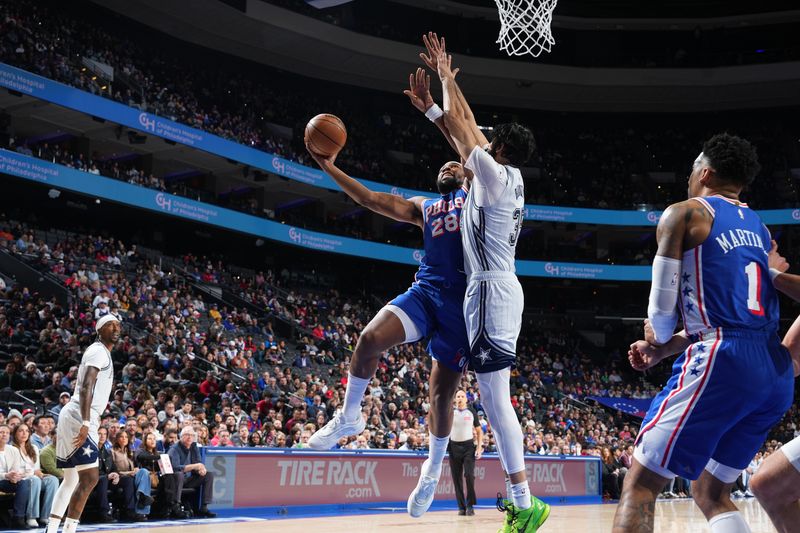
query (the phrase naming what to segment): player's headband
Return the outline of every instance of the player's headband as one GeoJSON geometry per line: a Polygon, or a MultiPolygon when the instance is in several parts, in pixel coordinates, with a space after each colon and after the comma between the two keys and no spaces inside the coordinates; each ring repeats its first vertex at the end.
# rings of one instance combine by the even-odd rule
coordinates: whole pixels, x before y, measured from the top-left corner
{"type": "Polygon", "coordinates": [[[95,326],[95,330],[99,333],[103,326],[112,321],[121,322],[114,314],[108,313],[110,314],[105,315],[98,320],[95,326]]]}

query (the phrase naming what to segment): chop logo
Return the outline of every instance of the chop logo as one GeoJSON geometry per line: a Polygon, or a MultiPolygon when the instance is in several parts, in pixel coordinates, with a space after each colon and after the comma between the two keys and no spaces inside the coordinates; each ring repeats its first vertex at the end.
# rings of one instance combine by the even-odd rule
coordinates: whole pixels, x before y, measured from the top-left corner
{"type": "Polygon", "coordinates": [[[162,193],[158,193],[155,197],[155,201],[158,206],[163,210],[170,211],[171,209],[171,201],[166,195],[162,193]]]}
{"type": "Polygon", "coordinates": [[[285,163],[277,158],[273,158],[272,161],[272,166],[274,170],[278,173],[285,173],[285,163]]]}
{"type": "Polygon", "coordinates": [[[414,250],[412,255],[413,259],[417,262],[421,262],[423,260],[424,256],[424,251],[420,250],[414,250]]]}
{"type": "Polygon", "coordinates": [[[534,483],[540,483],[545,484],[545,493],[567,493],[566,484],[563,475],[564,464],[553,463],[547,462],[538,462],[533,464],[532,479],[534,483]]]}
{"type": "Polygon", "coordinates": [[[302,239],[302,232],[301,232],[295,228],[290,228],[289,231],[289,237],[292,241],[296,243],[300,243],[302,239]]]}
{"type": "Polygon", "coordinates": [[[657,223],[660,217],[660,213],[653,211],[651,211],[647,213],[647,220],[651,223],[657,223]]]}
{"type": "Polygon", "coordinates": [[[547,273],[553,276],[559,276],[560,274],[560,267],[557,266],[551,263],[546,263],[544,268],[547,273]]]}
{"type": "Polygon", "coordinates": [[[156,123],[155,119],[149,118],[147,113],[142,112],[139,116],[139,122],[142,127],[146,130],[154,132],[155,131],[156,123]]]}
{"type": "Polygon", "coordinates": [[[307,487],[320,486],[340,486],[349,489],[347,493],[357,497],[361,496],[380,497],[380,490],[375,475],[377,461],[361,460],[357,461],[321,460],[282,460],[277,462],[280,470],[280,487],[293,486],[307,487]]]}
{"type": "Polygon", "coordinates": [[[795,220],[800,220],[800,209],[796,209],[792,211],[792,218],[795,220]]]}

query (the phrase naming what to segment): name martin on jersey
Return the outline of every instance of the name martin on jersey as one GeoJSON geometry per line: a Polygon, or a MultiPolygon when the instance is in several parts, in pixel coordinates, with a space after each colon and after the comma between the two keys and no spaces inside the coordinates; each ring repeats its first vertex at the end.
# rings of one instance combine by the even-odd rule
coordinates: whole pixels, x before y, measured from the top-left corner
{"type": "Polygon", "coordinates": [[[726,254],[733,249],[742,246],[748,246],[760,248],[766,252],[767,251],[761,238],[757,233],[750,231],[736,228],[738,229],[725,231],[715,238],[717,243],[722,249],[723,253],[726,254]]]}

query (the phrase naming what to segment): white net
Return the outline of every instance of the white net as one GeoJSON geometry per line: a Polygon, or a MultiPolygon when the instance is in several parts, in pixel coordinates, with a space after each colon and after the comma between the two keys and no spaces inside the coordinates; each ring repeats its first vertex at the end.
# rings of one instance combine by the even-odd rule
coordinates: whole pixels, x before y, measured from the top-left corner
{"type": "Polygon", "coordinates": [[[549,52],[555,43],[551,31],[552,15],[558,0],[495,0],[499,11],[501,26],[500,33],[497,41],[500,45],[500,49],[505,51],[510,55],[522,55],[529,54],[536,58],[543,52],[549,52]]]}

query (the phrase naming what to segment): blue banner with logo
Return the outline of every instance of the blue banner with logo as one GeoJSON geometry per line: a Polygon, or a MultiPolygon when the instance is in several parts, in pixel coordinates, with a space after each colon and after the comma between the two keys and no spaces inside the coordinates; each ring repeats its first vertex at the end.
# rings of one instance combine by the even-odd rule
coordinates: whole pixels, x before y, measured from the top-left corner
{"type": "MultiPolygon", "coordinates": [[[[264,171],[271,172],[295,181],[332,190],[341,190],[334,180],[321,171],[208,133],[83,91],[0,62],[0,86],[65,107],[114,122],[118,124],[239,162],[264,171]]],[[[609,210],[538,205],[526,205],[524,216],[526,220],[625,226],[655,226],[661,215],[660,211],[609,210]]],[[[766,224],[800,224],[800,210],[786,209],[760,212],[766,224]]],[[[374,191],[394,194],[407,198],[415,196],[429,196],[433,193],[402,188],[367,180],[359,180],[366,186],[374,191]]]]}
{"type": "MultiPolygon", "coordinates": [[[[402,247],[317,232],[294,227],[231,210],[80,171],[6,150],[0,150],[0,172],[57,188],[62,188],[94,197],[216,226],[306,248],[412,265],[417,265],[425,255],[422,250],[402,247]]],[[[602,279],[646,281],[650,279],[650,266],[617,266],[529,261],[517,261],[518,275],[525,276],[553,277],[582,279],[602,279]]]]}
{"type": "Polygon", "coordinates": [[[649,409],[653,399],[641,399],[621,397],[588,396],[585,398],[593,400],[607,407],[638,417],[643,418],[649,409]]]}

